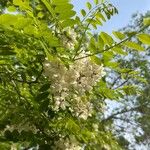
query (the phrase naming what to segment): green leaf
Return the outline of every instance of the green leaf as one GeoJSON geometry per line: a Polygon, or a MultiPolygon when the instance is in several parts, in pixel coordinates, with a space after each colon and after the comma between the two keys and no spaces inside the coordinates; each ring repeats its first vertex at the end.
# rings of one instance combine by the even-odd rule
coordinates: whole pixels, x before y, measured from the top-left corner
{"type": "Polygon", "coordinates": [[[89,48],[92,53],[98,52],[97,51],[95,38],[93,36],[90,40],[89,48]]]}
{"type": "Polygon", "coordinates": [[[40,92],[44,92],[48,90],[50,88],[50,84],[48,83],[46,84],[44,84],[39,90],[40,92]]]}
{"type": "Polygon", "coordinates": [[[106,16],[108,20],[111,18],[111,13],[110,15],[109,11],[104,10],[106,16]]]}
{"type": "Polygon", "coordinates": [[[117,46],[112,49],[112,50],[118,54],[123,55],[127,55],[128,53],[124,51],[121,47],[117,47],[117,46]]]}
{"type": "Polygon", "coordinates": [[[77,22],[76,20],[72,19],[68,19],[64,21],[63,21],[61,25],[63,28],[64,26],[64,28],[69,26],[70,27],[74,26],[77,22]]]}
{"type": "Polygon", "coordinates": [[[1,15],[0,16],[0,24],[3,25],[7,26],[14,25],[17,18],[15,15],[9,14],[3,14],[1,15]]]}
{"type": "Polygon", "coordinates": [[[118,62],[114,62],[108,61],[110,62],[105,63],[106,66],[110,68],[114,69],[118,68],[119,64],[118,62]]]}
{"type": "Polygon", "coordinates": [[[102,26],[103,25],[101,21],[101,20],[96,18],[95,21],[96,24],[102,26]]]}
{"type": "Polygon", "coordinates": [[[51,12],[52,17],[56,18],[55,17],[55,14],[50,4],[47,0],[41,0],[49,12],[50,14],[51,12]]]}
{"type": "Polygon", "coordinates": [[[99,2],[99,0],[94,0],[94,3],[97,5],[99,2]]]}
{"type": "Polygon", "coordinates": [[[92,21],[91,19],[91,24],[96,30],[97,28],[97,24],[100,24],[101,26],[101,22],[96,21],[98,20],[93,19],[92,21]]]}
{"type": "Polygon", "coordinates": [[[97,23],[98,24],[102,26],[103,24],[101,20],[102,19],[98,17],[98,14],[97,16],[96,14],[95,19],[97,23]]]}
{"type": "Polygon", "coordinates": [[[118,14],[118,12],[117,8],[115,8],[113,9],[115,14],[118,14]]]}
{"type": "Polygon", "coordinates": [[[41,149],[46,150],[51,149],[51,145],[47,144],[41,144],[43,145],[39,145],[39,149],[40,149],[43,150],[41,149]]]}
{"type": "Polygon", "coordinates": [[[97,17],[101,19],[105,22],[106,22],[106,20],[103,14],[101,13],[97,13],[96,16],[97,17]]]}
{"type": "Polygon", "coordinates": [[[146,18],[144,18],[143,23],[144,25],[149,26],[150,24],[150,17],[146,18]]]}
{"type": "Polygon", "coordinates": [[[98,37],[98,46],[100,50],[103,50],[104,48],[104,42],[100,35],[98,37]]]}
{"type": "Polygon", "coordinates": [[[37,16],[39,17],[37,18],[43,18],[44,17],[44,13],[40,11],[37,16]]]}
{"type": "Polygon", "coordinates": [[[111,46],[114,42],[114,41],[111,36],[104,32],[100,32],[102,33],[100,35],[103,40],[105,44],[111,46]]]}
{"type": "Polygon", "coordinates": [[[91,60],[97,64],[100,65],[102,64],[101,59],[96,56],[91,56],[91,60]]]}
{"type": "Polygon", "coordinates": [[[13,4],[20,7],[22,9],[31,10],[31,8],[29,4],[29,0],[13,0],[13,4]]]}
{"type": "Polygon", "coordinates": [[[7,130],[4,132],[4,136],[9,140],[12,140],[13,136],[11,131],[7,130]]]}
{"type": "Polygon", "coordinates": [[[24,28],[24,33],[25,33],[29,35],[35,35],[33,36],[38,37],[40,36],[37,28],[35,26],[31,25],[27,26],[24,28]],[[39,36],[38,36],[38,35],[39,35],[39,36]]]}
{"type": "Polygon", "coordinates": [[[54,8],[55,13],[62,13],[66,13],[66,9],[68,11],[72,11],[73,5],[71,4],[65,4],[61,5],[56,5],[55,10],[54,8]],[[64,11],[65,9],[65,12],[64,11]]]}
{"type": "Polygon", "coordinates": [[[23,29],[29,25],[30,24],[32,24],[32,19],[30,18],[26,18],[22,16],[18,16],[16,21],[14,25],[15,28],[18,29],[23,29]]]}
{"type": "Polygon", "coordinates": [[[16,53],[11,50],[0,50],[0,55],[15,55],[16,53]]]}
{"type": "Polygon", "coordinates": [[[40,102],[40,107],[38,108],[42,111],[47,111],[48,109],[49,103],[49,99],[46,99],[40,102]]]}
{"type": "Polygon", "coordinates": [[[42,5],[38,5],[37,4],[36,9],[41,11],[42,9],[43,11],[43,6],[42,5]]]}
{"type": "Polygon", "coordinates": [[[135,31],[131,31],[129,32],[125,32],[128,37],[134,36],[138,33],[135,31]]]}
{"type": "Polygon", "coordinates": [[[103,58],[104,64],[108,65],[107,64],[111,59],[112,61],[113,56],[114,58],[114,53],[111,51],[105,51],[103,54],[103,58]]]}
{"type": "Polygon", "coordinates": [[[116,93],[114,92],[115,91],[107,87],[106,82],[103,82],[102,80],[99,82],[100,86],[99,91],[102,96],[106,98],[112,99],[116,99],[117,97],[116,98],[116,93]]]}
{"type": "Polygon", "coordinates": [[[140,91],[139,91],[138,87],[131,85],[127,85],[123,86],[122,90],[126,93],[124,94],[131,95],[135,95],[139,94],[140,91]]]}
{"type": "Polygon", "coordinates": [[[65,13],[60,13],[58,16],[58,17],[60,20],[64,20],[68,19],[72,17],[76,14],[76,12],[72,10],[70,11],[71,10],[66,10],[65,13]]]}
{"type": "Polygon", "coordinates": [[[16,11],[16,7],[12,6],[10,6],[6,9],[10,12],[15,12],[16,11]]]}
{"type": "Polygon", "coordinates": [[[66,4],[64,5],[68,4],[69,0],[52,0],[52,4],[59,5],[63,5],[66,4]]]}
{"type": "Polygon", "coordinates": [[[83,8],[81,11],[81,14],[85,17],[86,16],[86,12],[83,8]]]}
{"type": "Polygon", "coordinates": [[[123,44],[123,45],[128,46],[126,47],[130,48],[137,50],[142,51],[145,49],[138,44],[134,42],[128,41],[123,44]]]}
{"type": "Polygon", "coordinates": [[[45,92],[38,94],[35,98],[36,101],[41,101],[47,98],[49,94],[49,92],[45,92]]]}
{"type": "Polygon", "coordinates": [[[126,37],[125,34],[122,33],[117,31],[114,31],[112,32],[115,37],[121,40],[122,40],[126,37]]]}
{"type": "Polygon", "coordinates": [[[89,10],[93,7],[92,6],[91,3],[87,2],[86,5],[89,10]]]}
{"type": "Polygon", "coordinates": [[[142,43],[150,45],[150,35],[146,34],[140,34],[136,36],[138,37],[138,38],[142,43]]]}

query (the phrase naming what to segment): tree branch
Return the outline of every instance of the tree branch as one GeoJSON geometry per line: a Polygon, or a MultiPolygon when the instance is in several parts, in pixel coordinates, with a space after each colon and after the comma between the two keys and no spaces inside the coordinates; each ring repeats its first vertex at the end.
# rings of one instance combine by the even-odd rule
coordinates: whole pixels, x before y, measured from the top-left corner
{"type": "Polygon", "coordinates": [[[121,87],[129,81],[129,78],[123,82],[119,85],[117,87],[113,88],[113,90],[117,89],[121,87]]]}
{"type": "Polygon", "coordinates": [[[119,115],[129,112],[138,110],[140,108],[147,105],[147,103],[145,103],[145,104],[137,106],[138,107],[133,107],[129,109],[126,109],[126,108],[111,115],[101,121],[102,123],[105,122],[109,121],[110,120],[115,119],[116,116],[119,115]]]}
{"type": "Polygon", "coordinates": [[[114,45],[107,48],[99,52],[94,52],[96,53],[86,55],[82,57],[76,58],[75,61],[78,60],[82,59],[96,55],[100,54],[106,51],[108,51],[116,47],[117,46],[119,46],[123,43],[129,40],[137,34],[141,32],[147,28],[149,26],[144,26],[143,28],[136,32],[132,35],[125,39],[119,42],[114,45]]]}
{"type": "Polygon", "coordinates": [[[80,55],[81,52],[83,51],[80,52],[79,52],[80,48],[81,48],[82,42],[84,38],[84,36],[86,33],[92,21],[96,16],[95,14],[99,11],[100,11],[101,11],[105,8],[103,8],[100,10],[99,9],[99,7],[103,4],[100,4],[96,6],[90,11],[89,12],[84,18],[84,19],[80,22],[83,23],[87,17],[91,14],[91,18],[87,25],[86,26],[84,30],[84,31],[81,36],[82,36],[79,42],[79,46],[77,47],[75,57],[74,55],[73,60],[77,60],[74,58],[78,55],[78,51],[80,55]],[[94,12],[93,13],[93,14],[90,13],[94,12]]]}

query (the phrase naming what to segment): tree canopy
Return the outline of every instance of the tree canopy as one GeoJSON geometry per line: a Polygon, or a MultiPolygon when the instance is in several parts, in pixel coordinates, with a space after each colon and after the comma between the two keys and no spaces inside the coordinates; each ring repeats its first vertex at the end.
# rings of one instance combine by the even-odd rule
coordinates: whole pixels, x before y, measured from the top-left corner
{"type": "MultiPolygon", "coordinates": [[[[0,148],[5,150],[14,148],[19,149],[31,149],[29,148],[44,150],[79,150],[83,149],[88,150],[116,150],[123,149],[114,130],[114,122],[115,112],[106,118],[106,112],[107,100],[120,102],[129,98],[138,96],[140,99],[137,103],[135,108],[142,105],[147,105],[147,103],[141,103],[143,95],[141,94],[144,86],[150,81],[145,81],[145,75],[141,74],[141,70],[148,75],[148,72],[144,72],[144,65],[139,70],[135,63],[131,63],[127,60],[132,53],[139,55],[145,52],[150,42],[150,36],[147,32],[150,22],[149,15],[141,19],[139,28],[127,31],[113,31],[111,35],[105,32],[100,32],[95,35],[93,31],[102,25],[114,15],[118,13],[117,8],[107,1],[94,0],[93,3],[86,2],[87,9],[82,9],[80,15],[78,16],[69,0],[9,0],[0,2],[0,103],[0,148]]],[[[132,109],[127,107],[118,112],[123,113],[132,109]]],[[[150,111],[148,108],[143,111],[150,111]]],[[[142,117],[137,120],[140,122],[142,117]]],[[[149,129],[144,127],[142,129],[149,129]]]]}

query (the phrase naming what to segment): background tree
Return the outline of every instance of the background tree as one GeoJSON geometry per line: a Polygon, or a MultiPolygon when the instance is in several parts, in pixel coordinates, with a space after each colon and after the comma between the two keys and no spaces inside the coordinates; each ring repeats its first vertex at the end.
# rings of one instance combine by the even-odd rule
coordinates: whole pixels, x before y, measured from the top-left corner
{"type": "MultiPolygon", "coordinates": [[[[131,84],[134,85],[138,86],[138,89],[134,89],[132,85],[132,90],[127,90],[128,96],[123,97],[122,101],[116,102],[116,106],[112,109],[113,113],[104,120],[108,121],[113,120],[115,123],[116,129],[115,134],[120,138],[119,140],[121,144],[126,149],[136,149],[137,146],[142,144],[148,146],[144,148],[149,148],[149,99],[150,101],[149,94],[149,73],[150,75],[149,68],[150,67],[149,60],[149,45],[144,48],[148,50],[145,51],[140,53],[135,51],[133,51],[130,49],[126,49],[126,53],[128,53],[129,54],[124,57],[117,56],[117,58],[123,68],[127,68],[128,73],[125,78],[123,76],[123,82],[121,78],[121,76],[115,73],[113,83],[111,79],[111,81],[114,86],[118,88],[118,85],[122,87],[123,85],[128,86],[131,84]],[[140,81],[144,80],[142,85],[140,81]],[[127,137],[131,137],[129,141],[127,137]]],[[[143,18],[145,18],[149,17],[149,13],[148,11],[145,15],[139,14],[138,13],[134,15],[133,16],[132,20],[133,20],[128,26],[122,29],[122,30],[126,32],[131,32],[133,28],[134,29],[139,29],[142,25],[143,18]]],[[[146,38],[150,38],[143,33],[140,37],[141,38],[145,37],[146,38]]],[[[148,29],[144,31],[149,34],[149,27],[148,29]]],[[[143,41],[147,44],[150,44],[148,39],[148,41],[143,41]]],[[[143,44],[140,41],[139,44],[143,44]]]]}

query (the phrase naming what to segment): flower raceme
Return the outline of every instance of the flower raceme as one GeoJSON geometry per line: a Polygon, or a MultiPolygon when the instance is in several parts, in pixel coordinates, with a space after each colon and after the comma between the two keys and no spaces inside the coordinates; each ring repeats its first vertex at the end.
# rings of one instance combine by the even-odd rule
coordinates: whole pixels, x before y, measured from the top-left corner
{"type": "Polygon", "coordinates": [[[51,83],[51,90],[54,96],[55,105],[54,106],[54,110],[58,111],[61,107],[64,111],[68,106],[70,110],[74,115],[84,119],[87,119],[87,117],[92,115],[92,103],[91,103],[84,98],[85,93],[86,91],[90,92],[95,84],[105,75],[104,69],[103,65],[98,65],[94,63],[89,59],[91,58],[84,58],[76,61],[67,68],[59,61],[51,61],[45,60],[44,65],[44,73],[49,79],[51,83]]]}
{"type": "MultiPolygon", "coordinates": [[[[88,101],[85,97],[85,93],[91,91],[93,87],[105,74],[103,65],[98,65],[91,61],[92,60],[88,57],[80,59],[79,59],[73,62],[68,68],[60,61],[56,60],[50,61],[46,59],[43,64],[44,68],[44,73],[48,78],[51,83],[51,91],[54,97],[54,105],[53,109],[58,112],[60,108],[64,110],[68,107],[74,116],[81,118],[85,120],[90,116],[91,116],[93,111],[93,107],[92,103],[88,101]]],[[[66,36],[62,35],[61,39],[64,47],[71,50],[72,50],[76,49],[74,48],[77,43],[77,38],[79,37],[76,32],[72,29],[71,28],[67,28],[64,32],[66,36]],[[67,37],[71,37],[69,41],[67,37]]],[[[81,51],[78,57],[82,57],[83,53],[87,55],[86,49],[85,51],[86,47],[85,44],[83,48],[81,45],[80,51],[81,51]]]]}

